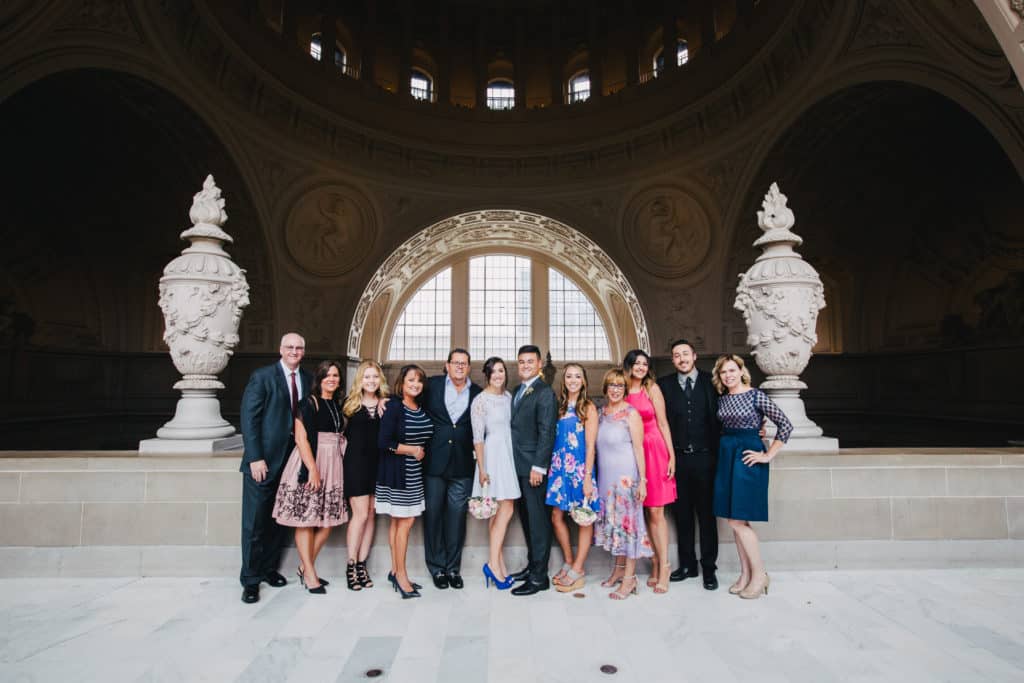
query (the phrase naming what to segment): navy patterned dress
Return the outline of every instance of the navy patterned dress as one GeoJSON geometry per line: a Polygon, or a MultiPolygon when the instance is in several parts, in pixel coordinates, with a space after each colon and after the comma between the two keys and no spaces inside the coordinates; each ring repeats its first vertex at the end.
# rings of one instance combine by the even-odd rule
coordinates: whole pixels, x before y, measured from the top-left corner
{"type": "Polygon", "coordinates": [[[743,393],[722,395],[719,400],[718,416],[723,426],[720,442],[714,490],[714,514],[718,517],[749,521],[768,521],[768,500],[769,466],[766,462],[747,466],[742,462],[744,450],[765,451],[765,447],[758,434],[764,418],[771,420],[778,429],[776,438],[786,443],[793,430],[791,422],[765,392],[753,388],[743,393]]]}

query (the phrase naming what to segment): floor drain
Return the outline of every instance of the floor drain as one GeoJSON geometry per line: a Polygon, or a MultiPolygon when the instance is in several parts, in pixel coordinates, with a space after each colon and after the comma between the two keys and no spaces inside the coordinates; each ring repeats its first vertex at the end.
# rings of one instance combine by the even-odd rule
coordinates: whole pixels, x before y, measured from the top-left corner
{"type": "Polygon", "coordinates": [[[366,671],[365,676],[368,678],[373,678],[380,677],[384,672],[380,669],[375,668],[366,671]]]}
{"type": "Polygon", "coordinates": [[[616,666],[608,664],[600,666],[600,672],[607,674],[615,674],[618,670],[616,666]]]}

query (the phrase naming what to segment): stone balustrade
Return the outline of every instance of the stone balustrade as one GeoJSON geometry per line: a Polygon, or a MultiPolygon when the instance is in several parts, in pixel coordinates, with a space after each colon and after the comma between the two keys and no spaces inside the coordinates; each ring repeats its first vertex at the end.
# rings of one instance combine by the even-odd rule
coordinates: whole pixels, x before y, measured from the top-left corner
{"type": "MultiPolygon", "coordinates": [[[[985,449],[845,449],[836,454],[782,454],[773,465],[770,493],[770,524],[757,524],[769,566],[777,569],[883,567],[1016,566],[1024,564],[1024,448],[985,449]]],[[[0,452],[0,576],[233,575],[237,572],[241,485],[237,453],[211,457],[139,458],[135,452],[0,452]]],[[[486,557],[486,524],[470,519],[464,572],[473,574],[486,557]]],[[[338,575],[345,560],[343,527],[332,536],[322,558],[325,576],[338,575]]],[[[381,571],[387,567],[386,518],[379,517],[371,564],[381,571]]],[[[508,563],[517,567],[526,550],[518,523],[513,521],[507,543],[508,563]]],[[[421,523],[415,524],[411,540],[410,563],[414,574],[423,571],[421,523]]],[[[727,526],[721,524],[721,568],[733,568],[736,562],[727,526]]],[[[608,554],[595,550],[589,563],[598,572],[608,563],[608,554]]],[[[560,552],[553,550],[552,563],[560,563],[560,552]]]]}

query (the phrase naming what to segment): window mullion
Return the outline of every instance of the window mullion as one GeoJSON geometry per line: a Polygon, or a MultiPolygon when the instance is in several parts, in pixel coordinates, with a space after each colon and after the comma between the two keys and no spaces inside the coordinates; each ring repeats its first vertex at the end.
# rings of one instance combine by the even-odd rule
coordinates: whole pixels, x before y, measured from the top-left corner
{"type": "Polygon", "coordinates": [[[548,269],[541,263],[534,260],[531,264],[531,331],[532,342],[541,348],[543,354],[550,352],[549,323],[549,286],[548,269]]]}
{"type": "Polygon", "coordinates": [[[451,310],[451,335],[452,347],[469,348],[469,263],[466,259],[452,265],[451,310]]]}

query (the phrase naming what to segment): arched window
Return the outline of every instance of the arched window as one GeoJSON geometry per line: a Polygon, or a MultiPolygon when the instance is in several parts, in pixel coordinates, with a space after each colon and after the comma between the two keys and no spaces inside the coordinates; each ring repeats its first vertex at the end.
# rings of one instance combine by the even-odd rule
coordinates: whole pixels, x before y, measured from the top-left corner
{"type": "Polygon", "coordinates": [[[446,358],[450,349],[451,331],[451,268],[446,268],[422,285],[406,306],[396,324],[389,349],[389,357],[395,359],[434,360],[446,358]]]}
{"type": "Polygon", "coordinates": [[[429,74],[415,67],[412,71],[410,81],[410,93],[414,99],[422,100],[434,102],[434,93],[433,80],[429,74]]]}
{"type": "MultiPolygon", "coordinates": [[[[309,48],[310,54],[315,61],[322,61],[322,48],[321,33],[317,32],[312,35],[309,48]]],[[[337,68],[345,72],[347,63],[347,55],[340,43],[336,43],[334,54],[334,63],[337,68]]]]}
{"type": "MultiPolygon", "coordinates": [[[[682,66],[688,62],[689,55],[688,50],[688,45],[687,41],[680,39],[677,44],[676,66],[682,66]]],[[[652,64],[655,76],[660,75],[664,69],[664,49],[659,49],[654,56],[652,64]]]]}
{"type": "Polygon", "coordinates": [[[570,104],[587,100],[590,96],[590,78],[588,70],[579,72],[570,79],[568,85],[568,102],[570,104]]]}
{"type": "Polygon", "coordinates": [[[487,108],[494,110],[504,110],[513,109],[515,105],[515,91],[513,81],[504,79],[496,79],[489,83],[487,89],[487,108]]]}
{"type": "Polygon", "coordinates": [[[572,279],[558,270],[526,256],[507,254],[488,254],[455,263],[430,278],[409,300],[397,321],[388,350],[388,361],[436,361],[445,359],[451,346],[465,344],[473,358],[481,359],[494,355],[507,359],[514,358],[519,347],[546,339],[552,357],[559,361],[611,361],[611,350],[605,326],[593,303],[572,279]],[[453,306],[462,306],[466,311],[461,315],[453,315],[453,306]],[[545,309],[548,316],[538,318],[534,314],[545,309]],[[453,324],[466,326],[453,331],[453,324]]]}

